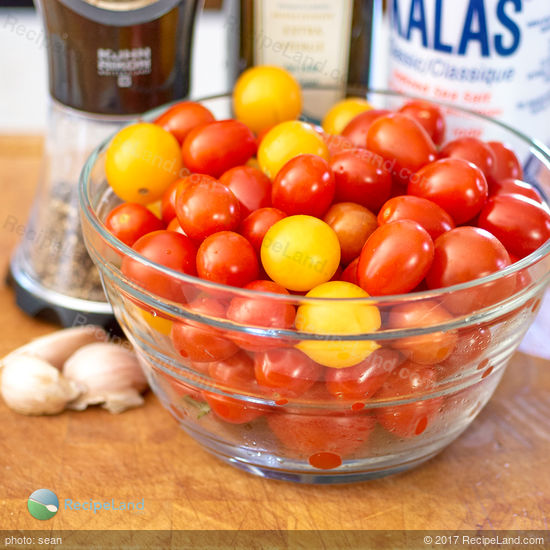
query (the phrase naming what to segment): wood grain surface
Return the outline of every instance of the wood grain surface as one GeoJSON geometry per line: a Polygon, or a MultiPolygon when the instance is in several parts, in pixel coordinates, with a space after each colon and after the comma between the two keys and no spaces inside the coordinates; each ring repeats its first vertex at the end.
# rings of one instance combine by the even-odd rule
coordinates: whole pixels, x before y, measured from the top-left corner
{"type": "MultiPolygon", "coordinates": [[[[0,403],[0,528],[21,530],[44,528],[44,523],[31,518],[25,504],[30,493],[40,487],[52,488],[60,497],[78,500],[144,500],[144,511],[100,513],[63,510],[47,523],[47,529],[226,530],[449,530],[548,530],[550,519],[550,363],[518,353],[513,359],[493,399],[463,436],[425,465],[413,471],[380,480],[349,486],[305,486],[256,478],[217,461],[182,431],[152,395],[148,395],[145,406],[116,416],[97,408],[82,412],[67,412],[54,417],[28,417],[17,415],[0,403]]],[[[40,137],[1,137],[0,142],[0,268],[3,280],[11,250],[19,237],[5,223],[10,216],[24,225],[39,170],[41,146],[40,137]]],[[[0,289],[0,356],[35,337],[53,330],[55,326],[29,318],[16,308],[12,291],[2,282],[0,289]]]]}

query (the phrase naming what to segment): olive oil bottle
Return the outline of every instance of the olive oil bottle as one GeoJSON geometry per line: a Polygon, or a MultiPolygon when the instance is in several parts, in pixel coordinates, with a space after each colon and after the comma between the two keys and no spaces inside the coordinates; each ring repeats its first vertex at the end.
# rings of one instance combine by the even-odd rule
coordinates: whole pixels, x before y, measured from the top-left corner
{"type": "MultiPolygon", "coordinates": [[[[255,65],[277,65],[289,70],[304,87],[323,87],[332,88],[335,94],[342,95],[347,87],[372,86],[377,54],[375,44],[382,13],[382,0],[235,0],[229,3],[231,7],[226,19],[227,31],[230,38],[230,70],[233,81],[244,70],[255,65]]],[[[333,94],[330,100],[336,99],[333,94]]]]}

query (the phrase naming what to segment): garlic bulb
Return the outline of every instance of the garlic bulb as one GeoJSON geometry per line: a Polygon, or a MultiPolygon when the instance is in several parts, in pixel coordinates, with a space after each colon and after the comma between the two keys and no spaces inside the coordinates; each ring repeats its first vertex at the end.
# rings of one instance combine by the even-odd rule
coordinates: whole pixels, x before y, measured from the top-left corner
{"type": "Polygon", "coordinates": [[[76,382],[65,379],[59,370],[47,362],[39,358],[23,354],[19,354],[4,362],[4,368],[1,373],[1,394],[7,406],[18,413],[30,415],[55,414],[64,410],[68,402],[73,400],[79,396],[83,388],[76,382]]]}
{"type": "Polygon", "coordinates": [[[87,326],[75,327],[57,331],[36,339],[23,346],[18,348],[2,359],[0,364],[5,364],[15,357],[21,355],[29,355],[40,358],[55,367],[61,369],[68,358],[82,346],[95,342],[104,342],[108,340],[108,335],[100,326],[87,326]]]}
{"type": "Polygon", "coordinates": [[[147,382],[135,353],[119,345],[105,342],[106,343],[95,343],[84,346],[74,353],[63,365],[63,376],[82,384],[86,390],[74,401],[68,405],[71,409],[82,410],[89,405],[102,403],[103,407],[114,413],[121,412],[125,409],[143,404],[143,399],[140,394],[147,388],[147,382]]]}

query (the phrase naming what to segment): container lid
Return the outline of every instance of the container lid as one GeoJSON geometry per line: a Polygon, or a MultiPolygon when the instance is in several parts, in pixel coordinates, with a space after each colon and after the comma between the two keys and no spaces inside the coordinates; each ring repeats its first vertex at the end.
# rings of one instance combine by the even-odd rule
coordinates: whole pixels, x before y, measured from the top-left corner
{"type": "Polygon", "coordinates": [[[157,19],[175,7],[182,0],[59,0],[64,6],[89,20],[108,26],[128,26],[137,25],[157,19]]]}

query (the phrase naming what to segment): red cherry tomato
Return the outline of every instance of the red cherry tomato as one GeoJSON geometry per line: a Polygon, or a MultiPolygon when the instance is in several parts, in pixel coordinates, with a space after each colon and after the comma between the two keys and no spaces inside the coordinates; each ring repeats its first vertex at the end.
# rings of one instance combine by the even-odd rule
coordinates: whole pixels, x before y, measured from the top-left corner
{"type": "MultiPolygon", "coordinates": [[[[258,393],[261,389],[254,378],[254,364],[252,358],[246,353],[241,351],[225,360],[209,363],[208,372],[212,379],[228,391],[242,392],[243,394],[258,393]]],[[[204,391],[203,395],[214,413],[221,419],[229,423],[240,424],[252,421],[269,411],[268,407],[247,402],[243,399],[232,398],[227,396],[204,391]]]]}
{"type": "Polygon", "coordinates": [[[317,217],[322,217],[329,207],[334,197],[335,189],[335,182],[333,173],[328,164],[323,158],[310,154],[302,154],[291,159],[278,172],[273,182],[271,199],[274,207],[286,212],[290,215],[301,214],[311,215],[317,217]]]}
{"type": "MultiPolygon", "coordinates": [[[[196,245],[186,236],[170,231],[161,230],[146,234],[133,244],[133,249],[149,260],[179,272],[191,275],[197,275],[195,261],[197,251],[196,245]]],[[[186,294],[184,285],[172,277],[159,272],[153,268],[142,264],[127,256],[123,259],[121,268],[124,275],[142,286],[148,291],[155,295],[177,302],[186,302],[186,294]]]]}
{"type": "Polygon", "coordinates": [[[429,200],[411,195],[403,195],[392,198],[385,203],[379,211],[377,220],[380,225],[399,220],[411,220],[416,222],[424,228],[429,234],[433,240],[443,233],[456,227],[450,215],[438,205],[429,200]]]}
{"type": "Polygon", "coordinates": [[[211,281],[237,287],[242,287],[258,278],[259,266],[257,256],[251,244],[242,236],[236,233],[228,231],[221,231],[206,238],[201,244],[197,253],[197,270],[199,277],[211,281]]]}
{"type": "MultiPolygon", "coordinates": [[[[232,299],[227,312],[227,318],[235,322],[248,327],[263,327],[273,329],[289,329],[293,327],[296,311],[292,304],[284,301],[278,302],[274,300],[260,297],[248,298],[238,296],[232,299]]],[[[264,336],[256,336],[244,333],[240,334],[235,331],[231,333],[231,338],[244,349],[253,351],[282,346],[281,337],[271,338],[264,336]]],[[[257,291],[288,295],[290,294],[286,289],[274,282],[265,280],[257,280],[247,284],[244,288],[257,291]]]]}
{"type": "MultiPolygon", "coordinates": [[[[239,348],[230,340],[224,336],[220,330],[206,324],[186,319],[187,320],[174,322],[171,331],[171,336],[174,347],[182,356],[196,362],[208,362],[226,359],[237,353],[239,348]]],[[[225,318],[225,308],[219,300],[203,296],[195,299],[189,304],[189,308],[195,313],[202,313],[211,317],[225,318]]]]}
{"type": "Polygon", "coordinates": [[[203,396],[214,414],[223,421],[233,424],[243,424],[251,422],[265,414],[266,410],[242,399],[238,399],[224,395],[207,391],[203,391],[203,396]]]}
{"type": "MultiPolygon", "coordinates": [[[[400,338],[390,345],[402,352],[410,361],[420,364],[435,364],[447,359],[455,347],[457,339],[456,331],[444,330],[416,336],[400,338]]],[[[454,318],[446,309],[433,300],[403,304],[393,307],[388,318],[388,328],[395,329],[407,329],[421,327],[430,327],[451,322],[454,318]]]]}
{"type": "Polygon", "coordinates": [[[330,469],[341,464],[341,460],[351,455],[366,444],[376,424],[375,418],[367,415],[341,416],[304,416],[292,415],[288,417],[276,414],[269,417],[268,424],[279,440],[289,449],[304,457],[308,456],[310,464],[318,468],[330,469]]]}
{"type": "Polygon", "coordinates": [[[382,204],[389,198],[392,184],[391,174],[388,169],[388,164],[380,155],[361,149],[352,149],[338,153],[331,158],[330,166],[334,173],[336,185],[335,202],[354,202],[363,206],[374,212],[378,211],[382,204]]]}
{"type": "Polygon", "coordinates": [[[369,294],[375,296],[405,293],[414,289],[422,280],[430,268],[434,252],[433,242],[427,231],[417,223],[409,220],[400,220],[380,226],[368,239],[364,246],[360,256],[358,268],[358,276],[361,287],[369,294]]]}
{"type": "Polygon", "coordinates": [[[377,392],[392,372],[403,360],[398,352],[387,348],[380,348],[371,353],[367,358],[358,364],[350,367],[338,369],[327,369],[325,377],[325,383],[328,390],[333,396],[349,400],[358,400],[370,398],[377,392]]]}
{"type": "Polygon", "coordinates": [[[231,231],[237,228],[240,221],[240,205],[238,200],[230,190],[218,181],[208,176],[196,174],[183,179],[190,182],[178,193],[176,207],[177,217],[184,232],[191,238],[199,241],[219,231],[231,231]]]}
{"type": "Polygon", "coordinates": [[[486,179],[490,179],[495,165],[495,154],[488,144],[474,137],[462,137],[449,142],[441,149],[439,154],[440,158],[452,158],[461,159],[472,163],[482,171],[486,179]]]}
{"type": "Polygon", "coordinates": [[[391,111],[384,109],[372,109],[359,114],[351,120],[341,133],[341,136],[352,142],[355,147],[363,148],[367,148],[367,133],[372,123],[377,119],[387,114],[391,113],[391,111]]]}
{"type": "MultiPolygon", "coordinates": [[[[250,394],[257,394],[260,390],[254,376],[254,364],[252,358],[246,353],[241,351],[225,360],[209,363],[208,372],[211,378],[227,392],[241,392],[245,395],[250,394]]],[[[229,423],[236,424],[249,423],[269,411],[268,407],[248,402],[244,399],[231,397],[205,390],[202,394],[217,417],[229,423]]]]}
{"type": "MultiPolygon", "coordinates": [[[[171,390],[164,390],[170,393],[175,393],[176,397],[183,397],[190,396],[196,401],[205,403],[201,391],[196,384],[199,380],[204,381],[204,375],[208,374],[207,363],[202,363],[192,362],[189,366],[193,369],[193,373],[187,372],[185,376],[189,381],[182,381],[179,377],[181,373],[178,368],[169,366],[164,363],[163,367],[171,372],[166,372],[153,367],[152,372],[159,382],[164,388],[168,385],[171,390]]],[[[182,419],[186,417],[184,415],[180,417],[179,412],[180,404],[176,403],[170,407],[171,412],[182,419]]]]}
{"type": "Polygon", "coordinates": [[[213,362],[208,365],[208,373],[213,379],[227,389],[232,391],[253,392],[258,388],[254,374],[254,360],[249,354],[241,350],[224,360],[213,362]]]}
{"type": "Polygon", "coordinates": [[[394,168],[392,172],[394,180],[405,185],[409,182],[411,176],[427,164],[434,161],[437,157],[436,147],[425,129],[415,120],[406,115],[399,113],[392,113],[376,119],[369,128],[367,135],[367,149],[381,156],[392,164],[394,168]]]}
{"type": "Polygon", "coordinates": [[[363,246],[367,239],[374,231],[378,226],[376,217],[370,210],[356,203],[345,202],[343,203],[333,204],[325,215],[324,220],[335,232],[340,243],[341,251],[341,260],[345,266],[359,256],[363,246]]]}
{"type": "Polygon", "coordinates": [[[163,221],[168,225],[177,215],[176,211],[177,205],[177,197],[181,190],[194,181],[188,177],[184,177],[173,182],[166,190],[162,197],[161,204],[161,212],[163,221]]]}
{"type": "Polygon", "coordinates": [[[192,172],[218,177],[231,168],[237,166],[245,164],[256,152],[256,142],[254,134],[247,126],[237,120],[223,120],[209,123],[193,129],[187,134],[182,146],[182,154],[184,165],[192,172]]]}
{"type": "Polygon", "coordinates": [[[501,179],[501,180],[492,184],[489,189],[490,189],[489,196],[508,194],[513,194],[522,195],[541,204],[545,204],[540,194],[533,186],[526,182],[516,179],[501,179]]]}
{"type": "Polygon", "coordinates": [[[219,181],[229,189],[230,189],[240,203],[241,217],[244,218],[257,209],[271,206],[271,181],[260,169],[250,166],[237,166],[227,171],[220,177],[219,181]]]}
{"type": "Polygon", "coordinates": [[[429,397],[429,393],[436,388],[436,371],[430,367],[419,365],[409,362],[394,370],[382,387],[375,395],[375,399],[399,399],[416,398],[412,403],[382,407],[376,411],[376,417],[379,423],[389,432],[398,437],[409,438],[417,436],[423,433],[433,421],[443,403],[443,397],[429,397]],[[426,394],[426,399],[419,399],[426,394]]]}
{"type": "Polygon", "coordinates": [[[108,230],[118,239],[130,247],[141,237],[146,234],[155,231],[164,229],[164,223],[160,220],[149,210],[145,206],[134,203],[123,203],[112,210],[105,220],[105,224],[108,230]]]}
{"type": "Polygon", "coordinates": [[[275,413],[268,417],[268,426],[285,447],[303,457],[309,457],[316,453],[332,453],[342,458],[350,455],[366,444],[371,433],[375,427],[376,421],[370,416],[358,414],[348,416],[306,415],[275,413]]]}
{"type": "Polygon", "coordinates": [[[455,374],[467,366],[471,367],[471,363],[481,356],[488,347],[491,341],[491,333],[489,329],[481,326],[458,330],[457,342],[451,355],[438,366],[438,376],[441,380],[447,378],[455,374]]]}
{"type": "Polygon", "coordinates": [[[435,257],[426,279],[429,289],[442,288],[462,283],[486,276],[510,265],[510,258],[505,248],[495,236],[485,230],[467,226],[463,226],[454,229],[440,236],[435,243],[435,257]]]}
{"type": "MultiPolygon", "coordinates": [[[[204,400],[201,391],[189,383],[184,382],[173,376],[157,369],[153,369],[153,374],[156,378],[159,385],[163,388],[164,392],[170,392],[175,394],[177,398],[192,397],[195,401],[204,403],[204,400]],[[168,386],[169,389],[164,389],[168,386]]],[[[179,404],[173,405],[172,403],[169,407],[171,412],[180,419],[184,419],[179,408],[179,404]]]]}
{"type": "Polygon", "coordinates": [[[239,232],[250,242],[257,253],[260,254],[262,243],[265,235],[270,227],[287,216],[285,213],[275,208],[269,207],[259,209],[253,212],[243,220],[239,228],[239,232]]]}
{"type": "Polygon", "coordinates": [[[181,234],[185,234],[179,223],[179,219],[175,218],[171,220],[166,229],[169,231],[172,231],[177,232],[181,234]]]}
{"type": "Polygon", "coordinates": [[[320,378],[323,368],[313,361],[305,354],[295,348],[280,348],[264,351],[256,354],[254,362],[256,379],[259,384],[273,390],[276,395],[287,397],[297,397],[306,392],[320,378]]]}
{"type": "Polygon", "coordinates": [[[411,100],[400,108],[399,112],[407,115],[413,118],[423,126],[431,138],[435,145],[440,146],[444,141],[446,129],[446,125],[444,116],[440,108],[436,105],[427,101],[421,100],[411,100]]]}
{"type": "MultiPolygon", "coordinates": [[[[277,412],[267,417],[268,426],[285,447],[299,456],[308,458],[317,453],[332,453],[342,458],[352,454],[366,444],[376,424],[374,418],[363,413],[353,413],[350,406],[350,412],[330,412],[325,406],[318,409],[282,412],[277,412]]],[[[313,402],[320,400],[324,402],[334,400],[322,383],[317,383],[301,397],[305,400],[309,396],[313,402]]]]}
{"type": "Polygon", "coordinates": [[[358,277],[358,272],[359,256],[350,263],[342,273],[339,279],[343,281],[349,282],[360,287],[358,277]]]}
{"type": "Polygon", "coordinates": [[[520,162],[512,149],[501,142],[493,141],[487,143],[494,155],[494,161],[493,168],[489,182],[491,188],[493,183],[495,183],[505,179],[523,179],[523,171],[520,162]]]}
{"type": "MultiPolygon", "coordinates": [[[[510,258],[504,246],[494,235],[483,229],[463,225],[441,235],[435,242],[435,251],[432,265],[426,276],[426,283],[430,289],[442,288],[474,280],[498,271],[510,265],[510,258]]],[[[511,295],[515,290],[516,283],[514,278],[500,280],[486,284],[478,288],[465,290],[446,296],[444,306],[453,313],[467,313],[495,303],[511,295]]]]}
{"type": "Polygon", "coordinates": [[[487,230],[497,237],[510,253],[519,258],[523,258],[536,250],[550,238],[550,211],[539,203],[521,195],[511,194],[502,194],[490,198],[480,214],[478,222],[479,227],[487,230]]]}
{"type": "Polygon", "coordinates": [[[423,167],[410,180],[407,191],[410,194],[430,200],[438,205],[449,214],[457,225],[470,221],[479,213],[488,196],[488,189],[486,179],[481,170],[465,160],[457,158],[440,159],[423,167]]]}
{"type": "Polygon", "coordinates": [[[338,153],[350,149],[354,149],[358,147],[349,139],[341,135],[337,135],[331,134],[323,131],[319,131],[324,140],[329,152],[329,156],[331,157],[338,153]]]}
{"type": "Polygon", "coordinates": [[[181,145],[189,132],[194,128],[214,121],[215,117],[208,109],[201,104],[189,101],[184,101],[176,104],[160,115],[154,122],[168,131],[172,133],[177,140],[181,145]]]}

